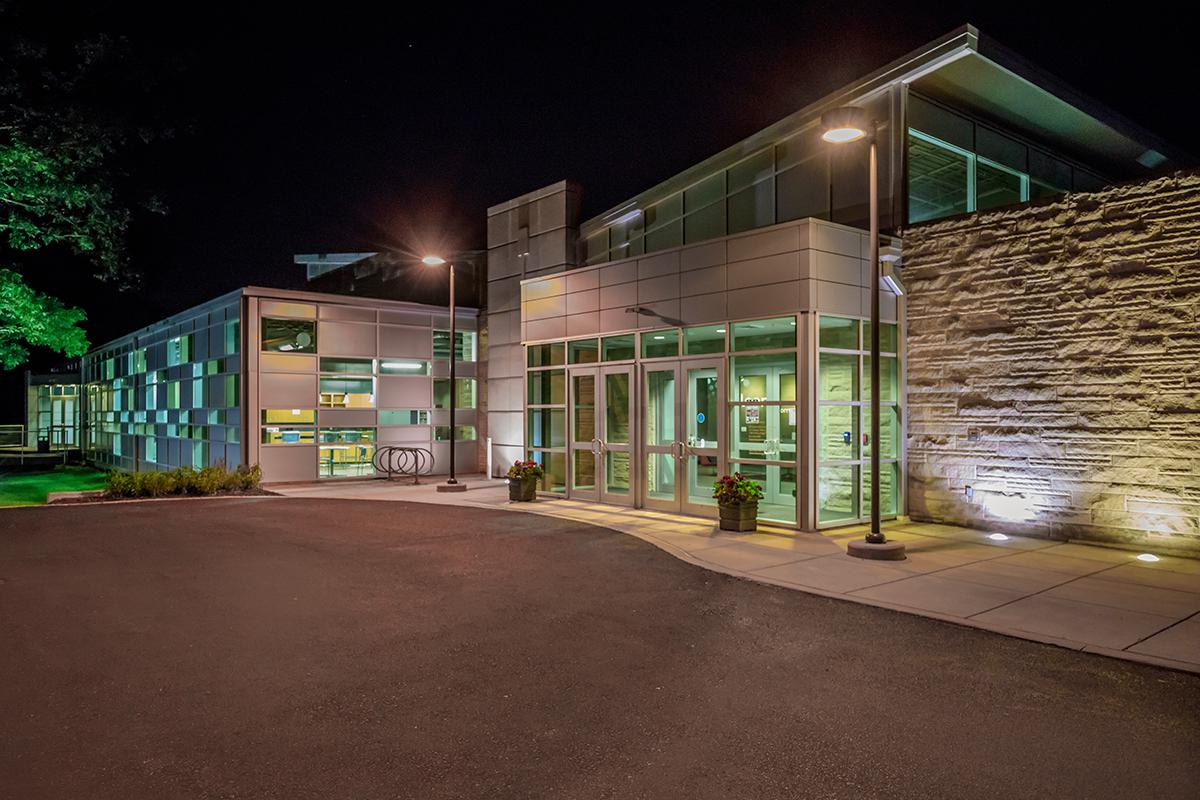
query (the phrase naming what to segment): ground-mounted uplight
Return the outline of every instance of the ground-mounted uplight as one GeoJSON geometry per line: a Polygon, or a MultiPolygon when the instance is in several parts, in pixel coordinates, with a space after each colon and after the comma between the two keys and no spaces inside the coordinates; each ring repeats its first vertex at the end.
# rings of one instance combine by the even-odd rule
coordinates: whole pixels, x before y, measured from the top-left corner
{"type": "Polygon", "coordinates": [[[1157,562],[1160,560],[1158,556],[1148,553],[1142,553],[1136,556],[1137,560],[1145,562],[1157,562]]]}
{"type": "Polygon", "coordinates": [[[1002,533],[993,533],[988,535],[988,538],[994,541],[1007,541],[1010,537],[1002,533]]]}

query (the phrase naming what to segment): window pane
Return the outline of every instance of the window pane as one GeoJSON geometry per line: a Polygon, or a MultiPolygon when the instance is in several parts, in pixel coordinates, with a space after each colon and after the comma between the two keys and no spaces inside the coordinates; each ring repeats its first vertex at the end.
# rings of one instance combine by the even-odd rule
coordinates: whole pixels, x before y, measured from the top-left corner
{"type": "Polygon", "coordinates": [[[378,411],[379,424],[386,426],[425,425],[429,424],[429,411],[422,409],[392,409],[378,411]]]}
{"type": "Polygon", "coordinates": [[[527,458],[537,463],[543,467],[544,475],[538,486],[540,491],[560,493],[565,492],[566,470],[566,460],[565,453],[553,453],[541,451],[528,451],[527,458]]]}
{"type": "Polygon", "coordinates": [[[679,246],[683,243],[683,221],[678,219],[645,235],[645,251],[648,253],[679,246]]]}
{"type": "Polygon", "coordinates": [[[732,194],[728,200],[728,233],[732,234],[774,224],[775,220],[775,185],[771,178],[732,194]]]}
{"type": "Polygon", "coordinates": [[[649,231],[677,220],[683,214],[682,194],[676,193],[646,208],[644,213],[645,221],[645,229],[649,231]]]}
{"type": "Polygon", "coordinates": [[[646,374],[646,388],[647,396],[645,425],[646,433],[646,443],[655,446],[668,445],[676,441],[675,428],[676,412],[675,369],[649,370],[646,374]]]}
{"type": "Polygon", "coordinates": [[[602,361],[610,361],[634,359],[636,351],[633,333],[602,338],[602,361]]]}
{"type": "MultiPolygon", "coordinates": [[[[455,351],[456,361],[463,361],[470,362],[476,360],[475,350],[476,332],[468,330],[455,330],[455,351]]],[[[449,330],[435,330],[433,332],[433,358],[441,360],[449,360],[449,330]]]]}
{"type": "Polygon", "coordinates": [[[572,385],[573,409],[573,442],[591,442],[596,436],[596,421],[595,417],[596,403],[596,379],[594,375],[573,375],[572,385]]]}
{"type": "Polygon", "coordinates": [[[719,201],[688,215],[684,219],[684,243],[690,243],[698,242],[719,237],[726,235],[725,202],[719,201]]]}
{"type": "Polygon", "coordinates": [[[817,471],[818,493],[818,523],[825,523],[858,519],[859,466],[844,466],[820,467],[817,471]]]}
{"type": "MultiPolygon", "coordinates": [[[[887,406],[881,405],[880,426],[881,458],[889,459],[898,457],[898,433],[899,429],[898,410],[896,406],[887,406]]],[[[861,429],[867,436],[867,440],[862,449],[862,457],[865,461],[870,457],[871,447],[869,436],[871,426],[870,415],[870,404],[865,404],[861,407],[861,429]]]]}
{"type": "Polygon", "coordinates": [[[528,346],[528,367],[558,366],[564,364],[565,354],[565,345],[560,342],[546,344],[528,346]]]}
{"type": "Polygon", "coordinates": [[[553,448],[564,447],[566,442],[565,409],[528,409],[527,414],[527,442],[529,446],[553,448]]]}
{"type": "Polygon", "coordinates": [[[684,212],[689,214],[716,202],[725,196],[725,175],[723,171],[702,180],[684,191],[684,212]]]}
{"type": "Polygon", "coordinates": [[[319,406],[327,408],[369,408],[374,406],[374,383],[372,378],[343,378],[321,377],[319,381],[319,406]]]}
{"type": "MultiPolygon", "coordinates": [[[[894,353],[898,352],[898,335],[897,326],[892,323],[885,323],[881,325],[880,334],[880,351],[883,353],[894,353]]],[[[869,321],[864,321],[863,326],[863,345],[861,349],[869,351],[870,347],[871,329],[871,325],[869,321]]]]}
{"type": "Polygon", "coordinates": [[[835,354],[822,352],[819,356],[818,396],[819,400],[848,402],[858,400],[858,377],[859,359],[858,355],[835,354]]]}
{"type": "Polygon", "coordinates": [[[752,402],[771,401],[795,402],[796,367],[795,355],[791,353],[769,355],[749,356],[736,356],[731,358],[731,400],[737,402],[752,402]]]}
{"type": "Polygon", "coordinates": [[[565,374],[563,370],[547,370],[543,371],[528,372],[527,377],[528,394],[527,399],[529,405],[546,405],[565,404],[565,374]]]}
{"type": "Polygon", "coordinates": [[[775,179],[776,203],[776,221],[780,222],[810,217],[829,219],[830,185],[827,156],[822,153],[812,155],[806,160],[780,173],[775,179]]]}
{"type": "Polygon", "coordinates": [[[848,405],[819,405],[818,410],[818,420],[817,441],[819,461],[858,460],[858,443],[860,438],[858,433],[859,407],[848,405]]]}
{"type": "Polygon", "coordinates": [[[606,227],[586,238],[585,243],[585,249],[586,263],[590,264],[604,262],[608,257],[608,231],[606,227]]]}
{"type": "Polygon", "coordinates": [[[279,352],[317,352],[316,321],[263,318],[262,323],[262,349],[266,351],[279,352]]]}
{"type": "Polygon", "coordinates": [[[373,359],[358,359],[328,358],[322,357],[319,366],[321,372],[358,374],[369,375],[373,373],[373,359]]]}
{"type": "Polygon", "coordinates": [[[422,360],[402,359],[386,359],[380,361],[379,370],[381,375],[430,375],[430,362],[422,360]]]}
{"type": "Polygon", "coordinates": [[[572,341],[567,344],[570,364],[594,363],[599,360],[599,345],[597,339],[587,339],[589,340],[572,341]]]}
{"type": "Polygon", "coordinates": [[[991,165],[981,159],[977,159],[976,168],[976,209],[981,210],[1020,203],[1023,199],[1022,190],[1023,176],[998,166],[991,165]]]}
{"type": "Polygon", "coordinates": [[[796,457],[796,440],[797,424],[796,409],[794,405],[775,406],[763,405],[737,405],[730,408],[730,428],[731,432],[729,454],[731,458],[795,462],[796,457]]]}
{"type": "Polygon", "coordinates": [[[858,320],[821,315],[819,323],[819,347],[829,348],[855,350],[859,349],[859,324],[858,320]]]}
{"type": "MultiPolygon", "coordinates": [[[[468,409],[475,408],[475,380],[468,378],[456,378],[457,390],[455,401],[456,409],[468,409]]],[[[434,379],[433,386],[434,408],[449,408],[449,391],[450,383],[448,378],[444,379],[434,379]]]]}
{"type": "Polygon", "coordinates": [[[315,424],[316,412],[310,409],[262,409],[261,419],[264,424],[286,424],[290,425],[315,424]]]}
{"type": "Polygon", "coordinates": [[[365,476],[375,474],[372,462],[375,450],[375,428],[324,428],[319,431],[319,476],[326,477],[365,476]]]}
{"type": "Polygon", "coordinates": [[[610,443],[630,443],[630,413],[629,374],[624,372],[605,375],[605,440],[610,443]]]}
{"type": "Polygon", "coordinates": [[[728,192],[733,193],[771,177],[774,171],[774,153],[772,147],[768,147],[730,168],[727,172],[728,192]]]}
{"type": "Polygon", "coordinates": [[[969,184],[970,158],[965,154],[910,130],[908,138],[908,178],[909,222],[934,219],[954,214],[965,213],[969,210],[969,184]]]}
{"type": "Polygon", "coordinates": [[[721,353],[725,352],[726,327],[723,323],[718,325],[701,326],[684,329],[683,338],[684,355],[691,355],[721,353]]]}
{"type": "Polygon", "coordinates": [[[679,333],[677,329],[658,330],[641,334],[642,352],[642,358],[651,358],[677,356],[679,345],[678,341],[679,333]]]}
{"type": "Polygon", "coordinates": [[[794,466],[780,465],[746,464],[731,461],[729,468],[731,473],[740,472],[746,477],[758,483],[764,489],[764,495],[758,504],[758,515],[760,519],[793,523],[796,519],[797,470],[794,466]]]}
{"type": "MultiPolygon", "coordinates": [[[[881,517],[895,516],[897,505],[898,464],[894,462],[880,464],[880,503],[881,517]]],[[[871,474],[869,465],[864,464],[861,470],[862,481],[861,492],[862,516],[867,517],[871,512],[871,474]]]]}
{"type": "MultiPolygon", "coordinates": [[[[455,427],[455,442],[475,441],[477,438],[477,432],[475,426],[471,425],[459,425],[455,427]]],[[[434,441],[449,441],[450,435],[450,431],[449,426],[435,426],[434,431],[434,441]]]]}
{"type": "Polygon", "coordinates": [[[262,426],[261,433],[261,443],[266,444],[313,444],[315,440],[315,429],[311,427],[301,427],[285,425],[262,426]]]}
{"type": "MultiPolygon", "coordinates": [[[[883,356],[880,363],[881,369],[881,389],[880,398],[882,402],[897,401],[898,379],[898,370],[897,359],[893,357],[883,356]]],[[[863,388],[862,399],[866,402],[871,396],[870,388],[871,384],[870,356],[863,356],[863,388]]]]}
{"type": "Polygon", "coordinates": [[[779,317],[779,318],[733,323],[733,351],[737,352],[758,349],[768,349],[796,347],[796,317],[779,317]]]}

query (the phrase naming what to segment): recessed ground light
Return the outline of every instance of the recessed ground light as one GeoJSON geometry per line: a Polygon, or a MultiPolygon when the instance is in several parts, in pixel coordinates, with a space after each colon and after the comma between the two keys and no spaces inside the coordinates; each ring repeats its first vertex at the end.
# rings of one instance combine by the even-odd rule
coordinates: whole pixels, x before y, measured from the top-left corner
{"type": "Polygon", "coordinates": [[[1009,539],[1007,535],[1000,533],[993,533],[988,536],[989,539],[996,541],[1005,541],[1009,539]]]}
{"type": "Polygon", "coordinates": [[[1143,553],[1136,556],[1137,560],[1145,562],[1158,562],[1160,559],[1156,555],[1148,553],[1143,553]]]}

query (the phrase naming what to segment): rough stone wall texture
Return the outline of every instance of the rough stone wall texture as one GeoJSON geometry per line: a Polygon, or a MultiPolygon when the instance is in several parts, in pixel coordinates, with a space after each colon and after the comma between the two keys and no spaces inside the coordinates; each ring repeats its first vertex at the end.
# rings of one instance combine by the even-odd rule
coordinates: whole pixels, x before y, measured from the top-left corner
{"type": "Polygon", "coordinates": [[[1069,197],[1055,203],[997,211],[913,227],[904,234],[904,277],[908,290],[907,388],[908,512],[914,519],[954,523],[1056,538],[1076,538],[1153,545],[1162,549],[1200,551],[1200,175],[1181,174],[1069,197]]]}

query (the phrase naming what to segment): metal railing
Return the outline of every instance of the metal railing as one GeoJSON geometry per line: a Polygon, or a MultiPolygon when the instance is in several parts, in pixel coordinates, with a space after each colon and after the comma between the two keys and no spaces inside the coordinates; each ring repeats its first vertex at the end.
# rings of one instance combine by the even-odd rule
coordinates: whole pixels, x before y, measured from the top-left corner
{"type": "Polygon", "coordinates": [[[18,424],[0,425],[0,465],[24,465],[28,460],[34,463],[46,464],[51,453],[60,457],[63,464],[68,463],[71,453],[81,448],[76,441],[77,431],[73,426],[58,425],[28,430],[26,425],[18,424]],[[38,440],[46,441],[46,450],[40,449],[38,440]],[[31,432],[38,438],[31,443],[27,438],[31,432]]]}
{"type": "Polygon", "coordinates": [[[395,476],[413,477],[413,485],[419,485],[419,475],[432,473],[434,459],[431,450],[427,448],[410,446],[386,445],[378,447],[372,460],[377,473],[384,474],[389,481],[395,476]]]}

